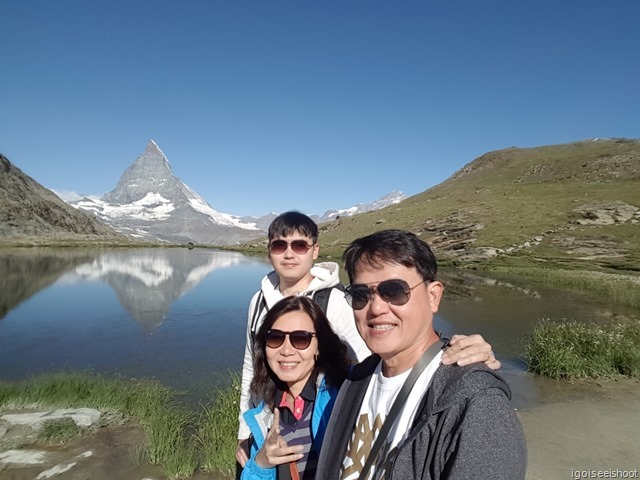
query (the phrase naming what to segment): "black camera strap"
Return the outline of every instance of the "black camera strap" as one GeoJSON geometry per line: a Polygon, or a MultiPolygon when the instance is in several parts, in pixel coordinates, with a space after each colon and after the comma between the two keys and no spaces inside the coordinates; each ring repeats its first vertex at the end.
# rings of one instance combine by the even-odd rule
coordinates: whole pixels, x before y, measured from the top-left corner
{"type": "Polygon", "coordinates": [[[386,418],[360,474],[359,478],[366,480],[368,473],[385,441],[388,434],[404,405],[407,398],[419,376],[421,375],[427,366],[435,357],[440,350],[446,346],[447,340],[440,339],[428,348],[414,366],[402,386],[386,418]]]}

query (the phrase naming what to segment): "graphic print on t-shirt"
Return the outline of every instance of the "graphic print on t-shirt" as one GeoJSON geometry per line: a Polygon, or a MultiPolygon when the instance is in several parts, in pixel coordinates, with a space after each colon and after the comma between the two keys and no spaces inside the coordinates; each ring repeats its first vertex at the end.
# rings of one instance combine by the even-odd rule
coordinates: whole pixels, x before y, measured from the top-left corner
{"type": "Polygon", "coordinates": [[[377,415],[372,427],[370,423],[369,415],[365,413],[359,416],[355,429],[347,449],[347,459],[351,461],[351,465],[342,471],[341,480],[346,480],[350,478],[358,478],[361,471],[370,453],[374,440],[382,427],[383,422],[380,415],[377,415]]]}

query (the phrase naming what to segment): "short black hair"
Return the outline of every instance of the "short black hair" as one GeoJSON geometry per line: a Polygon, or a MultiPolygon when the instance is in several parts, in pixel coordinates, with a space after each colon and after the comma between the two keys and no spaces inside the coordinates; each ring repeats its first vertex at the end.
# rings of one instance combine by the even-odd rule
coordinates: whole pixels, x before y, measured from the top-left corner
{"type": "Polygon", "coordinates": [[[409,268],[414,267],[425,281],[435,281],[437,277],[437,261],[429,245],[414,234],[406,231],[394,229],[384,230],[356,239],[348,246],[343,255],[344,265],[351,284],[354,280],[356,266],[358,262],[365,262],[372,266],[377,267],[385,263],[395,263],[409,268]]]}
{"type": "Polygon", "coordinates": [[[286,237],[296,232],[296,231],[305,236],[310,238],[313,244],[317,243],[318,235],[318,226],[309,216],[297,211],[288,211],[277,216],[271,223],[268,230],[268,237],[269,241],[277,238],[286,237]]]}

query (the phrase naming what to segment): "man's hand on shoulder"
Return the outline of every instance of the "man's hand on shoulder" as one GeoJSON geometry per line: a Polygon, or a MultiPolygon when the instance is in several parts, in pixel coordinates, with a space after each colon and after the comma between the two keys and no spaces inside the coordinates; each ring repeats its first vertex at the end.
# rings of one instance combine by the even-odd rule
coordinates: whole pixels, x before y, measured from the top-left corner
{"type": "Polygon", "coordinates": [[[455,335],[452,337],[448,347],[442,355],[442,363],[445,365],[451,365],[456,364],[462,366],[477,363],[483,363],[489,368],[493,370],[498,370],[501,366],[501,362],[495,358],[491,345],[485,341],[481,335],[477,334],[467,336],[463,335],[455,335]]]}

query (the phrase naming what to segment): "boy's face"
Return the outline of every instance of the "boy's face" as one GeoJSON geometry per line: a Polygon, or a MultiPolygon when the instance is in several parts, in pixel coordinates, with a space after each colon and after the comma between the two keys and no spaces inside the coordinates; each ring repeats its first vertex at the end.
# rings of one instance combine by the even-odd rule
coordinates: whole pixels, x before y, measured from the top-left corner
{"type": "Polygon", "coordinates": [[[272,265],[281,280],[289,284],[294,284],[310,274],[310,270],[318,256],[319,251],[319,247],[317,243],[313,243],[312,239],[296,231],[285,237],[278,237],[271,240],[271,244],[277,241],[283,241],[287,243],[287,248],[282,252],[275,252],[270,248],[269,257],[272,265]],[[291,245],[296,241],[301,241],[310,246],[306,252],[302,252],[297,245],[291,245]]]}

